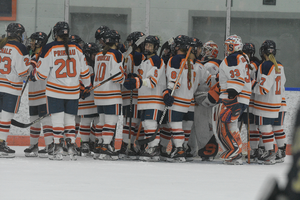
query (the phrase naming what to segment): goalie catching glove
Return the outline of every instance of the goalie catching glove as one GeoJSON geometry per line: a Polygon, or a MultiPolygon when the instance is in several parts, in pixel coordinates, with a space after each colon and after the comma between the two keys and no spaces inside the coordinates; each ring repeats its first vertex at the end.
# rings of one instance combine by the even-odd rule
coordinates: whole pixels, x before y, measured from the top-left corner
{"type": "Polygon", "coordinates": [[[174,101],[174,97],[171,96],[172,90],[170,89],[165,89],[163,92],[163,99],[166,106],[171,107],[173,105],[174,101]]]}
{"type": "Polygon", "coordinates": [[[142,86],[143,82],[142,79],[141,79],[138,77],[132,77],[134,78],[129,78],[125,80],[124,87],[128,90],[138,89],[142,86]]]}

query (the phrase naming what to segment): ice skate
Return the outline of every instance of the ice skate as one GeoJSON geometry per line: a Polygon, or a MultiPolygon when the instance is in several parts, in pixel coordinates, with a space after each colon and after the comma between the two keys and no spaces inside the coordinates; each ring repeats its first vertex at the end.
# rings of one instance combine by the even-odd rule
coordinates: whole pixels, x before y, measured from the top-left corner
{"type": "Polygon", "coordinates": [[[89,155],[90,155],[90,149],[89,142],[82,142],[80,149],[81,155],[81,156],[85,157],[89,155]]]}
{"type": "Polygon", "coordinates": [[[146,161],[151,161],[156,162],[160,160],[160,150],[159,146],[155,146],[153,147],[149,147],[142,152],[141,153],[139,159],[139,160],[146,161]]]}
{"type": "Polygon", "coordinates": [[[160,147],[160,160],[164,161],[168,161],[167,160],[169,157],[169,155],[167,151],[167,147],[161,146],[163,145],[159,145],[160,147]]]}
{"type": "Polygon", "coordinates": [[[286,158],[286,143],[283,147],[279,147],[277,153],[276,152],[276,157],[275,159],[276,163],[283,163],[284,161],[285,156],[286,158]]]}
{"type": "Polygon", "coordinates": [[[266,151],[265,151],[261,157],[259,159],[258,157],[258,162],[259,164],[272,165],[276,163],[275,159],[276,157],[276,153],[274,149],[266,151]]]}
{"type": "Polygon", "coordinates": [[[9,148],[4,140],[1,142],[0,143],[0,158],[14,158],[15,156],[15,151],[9,148]]]}
{"type": "Polygon", "coordinates": [[[101,146],[103,144],[95,142],[94,144],[95,144],[94,149],[93,153],[94,151],[93,158],[95,159],[99,159],[101,146]]]}
{"type": "Polygon", "coordinates": [[[193,157],[194,157],[192,153],[191,154],[191,149],[189,145],[188,144],[186,150],[185,148],[186,156],[185,158],[187,162],[189,162],[193,161],[193,157]]]}
{"type": "Polygon", "coordinates": [[[113,146],[112,148],[110,144],[103,144],[100,146],[100,150],[99,159],[102,160],[118,160],[118,153],[114,151],[113,146]]]}
{"type": "Polygon", "coordinates": [[[125,159],[126,158],[126,154],[127,146],[128,144],[122,141],[122,144],[120,150],[118,151],[119,157],[119,159],[125,159]]]}
{"type": "Polygon", "coordinates": [[[77,153],[76,147],[74,143],[71,143],[71,139],[69,138],[67,138],[66,141],[68,152],[68,154],[71,160],[77,160],[77,156],[78,152],[77,153]]]}
{"type": "Polygon", "coordinates": [[[37,157],[38,155],[38,151],[39,151],[38,147],[38,143],[37,143],[33,145],[31,145],[27,148],[24,150],[25,156],[28,157],[37,157]]]}
{"type": "Polygon", "coordinates": [[[243,165],[243,159],[242,161],[243,156],[241,152],[240,154],[239,154],[234,157],[233,158],[224,160],[223,164],[228,165],[243,165]]]}
{"type": "Polygon", "coordinates": [[[48,145],[44,148],[38,151],[38,156],[41,158],[47,158],[48,156],[48,152],[49,150],[53,150],[54,146],[54,145],[53,141],[52,143],[48,145]]]}
{"type": "Polygon", "coordinates": [[[63,160],[63,140],[60,140],[60,143],[57,144],[57,143],[54,144],[54,148],[48,151],[48,156],[50,160],[63,160]]]}
{"type": "Polygon", "coordinates": [[[184,147],[175,147],[175,148],[173,147],[172,151],[169,158],[168,157],[167,161],[172,162],[186,162],[186,158],[185,160],[186,154],[183,148],[184,147]]]}
{"type": "MultiPolygon", "coordinates": [[[[259,149],[251,149],[250,154],[250,162],[252,163],[256,163],[260,155],[259,154],[259,149]]],[[[248,155],[245,155],[245,159],[247,162],[248,158],[248,155]]]]}

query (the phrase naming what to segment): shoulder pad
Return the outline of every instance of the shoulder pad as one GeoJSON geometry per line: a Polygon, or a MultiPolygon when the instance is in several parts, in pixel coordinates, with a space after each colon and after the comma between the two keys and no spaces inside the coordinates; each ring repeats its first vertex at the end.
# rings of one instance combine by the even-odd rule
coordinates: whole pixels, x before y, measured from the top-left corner
{"type": "Polygon", "coordinates": [[[176,55],[171,58],[171,63],[170,63],[172,68],[179,69],[181,64],[181,62],[185,57],[185,55],[176,55]]]}
{"type": "Polygon", "coordinates": [[[141,63],[143,59],[143,54],[138,52],[135,52],[134,55],[134,62],[135,66],[139,66],[141,63]]]}
{"type": "Polygon", "coordinates": [[[111,49],[108,51],[114,53],[117,60],[117,64],[118,63],[122,62],[122,56],[121,52],[115,49],[111,49]]]}
{"type": "Polygon", "coordinates": [[[232,54],[231,54],[225,58],[227,62],[228,67],[235,66],[237,66],[238,61],[236,60],[239,58],[237,58],[239,54],[238,53],[234,53],[232,54]]]}
{"type": "Polygon", "coordinates": [[[149,59],[154,65],[155,66],[156,66],[159,70],[162,64],[162,60],[159,56],[155,55],[153,56],[149,59]]]}
{"type": "Polygon", "coordinates": [[[60,44],[59,44],[55,41],[52,42],[47,44],[43,47],[42,52],[40,56],[42,58],[46,57],[45,56],[52,47],[56,45],[62,45],[60,44]]]}
{"type": "Polygon", "coordinates": [[[26,47],[22,43],[15,41],[8,41],[7,43],[11,44],[15,46],[19,49],[23,56],[28,55],[28,51],[26,47]]]}
{"type": "Polygon", "coordinates": [[[272,69],[273,63],[270,61],[265,61],[265,62],[261,64],[261,73],[267,75],[268,75],[270,70],[272,69]]]}
{"type": "Polygon", "coordinates": [[[215,62],[220,65],[222,61],[223,60],[212,58],[214,59],[209,60],[215,62]]]}

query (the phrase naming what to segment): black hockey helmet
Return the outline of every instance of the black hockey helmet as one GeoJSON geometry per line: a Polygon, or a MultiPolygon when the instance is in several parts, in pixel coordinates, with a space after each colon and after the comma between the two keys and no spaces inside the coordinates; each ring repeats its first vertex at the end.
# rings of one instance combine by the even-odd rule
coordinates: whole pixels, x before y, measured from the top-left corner
{"type": "Polygon", "coordinates": [[[28,38],[25,38],[25,29],[23,25],[19,23],[11,23],[7,26],[6,33],[7,31],[7,36],[10,37],[16,38],[20,40],[20,42],[25,40],[26,39],[28,38]]]}
{"type": "Polygon", "coordinates": [[[171,45],[171,50],[173,55],[176,55],[176,49],[174,48],[179,47],[179,49],[183,51],[187,51],[189,48],[191,44],[191,38],[187,36],[183,35],[178,35],[174,40],[174,41],[171,45]]]}
{"type": "Polygon", "coordinates": [[[77,35],[70,35],[69,39],[70,41],[78,44],[82,42],[85,42],[77,35]]]}
{"type": "Polygon", "coordinates": [[[136,41],[141,37],[145,35],[143,32],[142,32],[137,31],[130,33],[127,38],[126,41],[131,42],[132,42],[132,45],[135,44],[136,41]]]}
{"type": "Polygon", "coordinates": [[[114,44],[119,43],[120,39],[120,34],[115,30],[109,30],[105,32],[103,37],[104,39],[105,44],[111,45],[114,44]]]}
{"type": "Polygon", "coordinates": [[[255,53],[255,45],[252,43],[245,43],[243,46],[242,51],[245,53],[250,55],[250,57],[253,57],[255,53]]]}
{"type": "Polygon", "coordinates": [[[106,26],[103,25],[101,26],[96,30],[95,35],[95,39],[97,40],[102,39],[103,40],[104,33],[109,30],[111,30],[106,26]]]}
{"type": "Polygon", "coordinates": [[[30,39],[35,40],[35,46],[37,47],[41,47],[42,44],[47,38],[48,37],[46,33],[42,32],[36,32],[32,34],[31,33],[30,39]]]}
{"type": "Polygon", "coordinates": [[[93,67],[94,67],[94,62],[96,62],[92,59],[92,55],[95,54],[96,54],[100,51],[98,45],[95,43],[91,42],[89,43],[85,43],[83,47],[83,52],[89,65],[93,67]]]}
{"type": "Polygon", "coordinates": [[[62,36],[67,35],[68,37],[69,33],[69,24],[66,22],[61,21],[59,22],[58,22],[54,25],[53,30],[53,36],[55,39],[55,36],[62,36]]]}
{"type": "Polygon", "coordinates": [[[268,56],[268,55],[273,54],[275,57],[276,53],[276,43],[272,40],[265,40],[262,44],[260,48],[260,49],[259,53],[262,58],[263,58],[263,56],[264,54],[268,56]]]}
{"type": "Polygon", "coordinates": [[[144,49],[144,54],[146,55],[150,55],[152,53],[156,53],[158,49],[160,46],[160,41],[158,37],[156,36],[150,35],[146,37],[144,41],[144,45],[146,45],[146,43],[150,43],[154,45],[154,52],[149,52],[145,50],[144,49]]]}
{"type": "Polygon", "coordinates": [[[197,38],[193,37],[191,37],[191,46],[194,48],[192,50],[195,55],[195,50],[196,52],[198,48],[202,48],[203,47],[203,43],[197,38]]]}

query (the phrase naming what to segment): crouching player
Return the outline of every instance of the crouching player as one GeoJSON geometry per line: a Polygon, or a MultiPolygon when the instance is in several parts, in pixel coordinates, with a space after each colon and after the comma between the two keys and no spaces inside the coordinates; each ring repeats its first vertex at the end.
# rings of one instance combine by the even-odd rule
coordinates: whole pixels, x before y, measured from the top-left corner
{"type": "Polygon", "coordinates": [[[224,160],[224,164],[243,164],[242,159],[242,143],[238,127],[238,119],[243,111],[249,104],[251,93],[250,76],[247,69],[248,58],[247,55],[243,54],[242,49],[243,45],[240,37],[236,35],[232,35],[227,38],[225,42],[225,51],[226,57],[222,62],[220,66],[219,76],[219,80],[221,91],[220,100],[221,98],[221,107],[218,131],[218,137],[221,143],[222,149],[225,151],[220,155],[224,160]]]}

